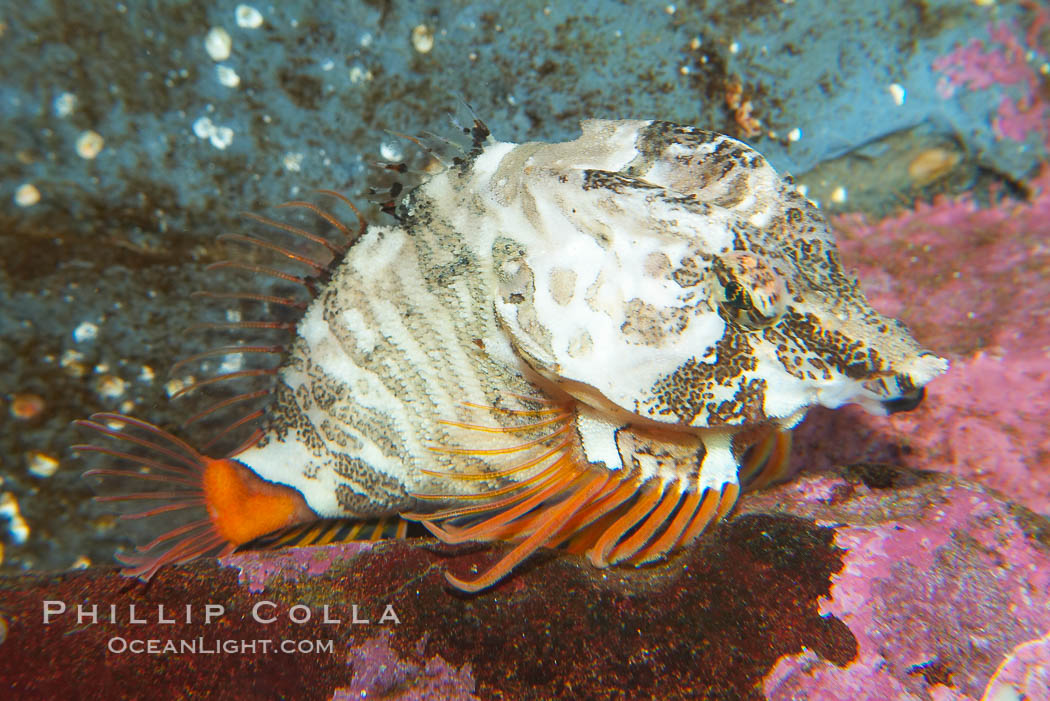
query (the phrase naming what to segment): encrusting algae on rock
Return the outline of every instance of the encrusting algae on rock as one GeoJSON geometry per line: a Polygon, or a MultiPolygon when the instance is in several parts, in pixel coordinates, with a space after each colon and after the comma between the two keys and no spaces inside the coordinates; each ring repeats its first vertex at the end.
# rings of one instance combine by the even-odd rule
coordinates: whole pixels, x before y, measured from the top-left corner
{"type": "MultiPolygon", "coordinates": [[[[340,242],[256,216],[316,250],[308,255],[269,240],[235,236],[305,269],[296,273],[249,263],[228,264],[269,275],[306,291],[310,298],[250,293],[212,294],[303,311],[288,346],[230,346],[211,353],[259,353],[281,358],[276,367],[236,370],[196,384],[248,377],[272,378],[274,388],[235,396],[213,410],[273,391],[270,407],[237,417],[228,430],[257,425],[250,439],[225,457],[212,458],[152,424],[112,413],[80,423],[148,451],[147,457],[106,446],[79,446],[136,464],[138,470],[100,469],[90,473],[160,484],[162,490],[101,497],[113,501],[159,500],[160,505],[128,516],[202,512],[125,559],[130,574],[148,577],[163,565],[232,549],[278,531],[269,543],[306,543],[359,535],[364,520],[403,535],[407,520],[419,521],[444,542],[507,540],[519,543],[501,560],[471,582],[447,575],[456,587],[473,592],[493,585],[540,547],[564,546],[598,566],[650,563],[689,543],[733,507],[741,486],[760,484],[784,472],[792,429],[815,403],[832,408],[855,402],[878,414],[911,409],[948,363],[920,347],[901,324],[871,309],[855,280],[843,271],[833,239],[818,211],[747,145],[724,135],[664,122],[590,120],[575,141],[552,144],[495,142],[480,120],[466,130],[472,142],[452,157],[435,138],[412,139],[432,160],[418,187],[391,186],[382,203],[393,224],[350,227],[310,202],[288,203],[315,213],[342,235],[340,242]],[[321,519],[342,519],[338,527],[312,525],[321,519]]],[[[263,320],[229,324],[237,328],[286,328],[286,324],[263,320]]],[[[390,164],[394,174],[408,173],[407,164],[390,164]]]]}

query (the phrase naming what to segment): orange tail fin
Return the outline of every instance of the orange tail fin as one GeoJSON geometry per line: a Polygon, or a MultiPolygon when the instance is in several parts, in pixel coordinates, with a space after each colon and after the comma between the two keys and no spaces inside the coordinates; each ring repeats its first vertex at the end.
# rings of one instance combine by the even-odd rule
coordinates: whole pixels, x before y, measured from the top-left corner
{"type": "Polygon", "coordinates": [[[229,554],[239,545],[281,528],[317,518],[295,489],[266,481],[233,458],[212,458],[201,453],[186,442],[150,423],[120,414],[100,413],[74,423],[130,445],[129,452],[105,445],[83,444],[74,446],[75,451],[99,453],[121,461],[135,469],[104,468],[88,470],[84,475],[124,479],[138,484],[145,489],[95,497],[97,501],[152,505],[144,509],[122,514],[120,518],[128,520],[144,519],[174,513],[182,522],[137,548],[138,553],[118,553],[118,560],[125,565],[124,574],[148,580],[164,565],[187,562],[202,556],[229,554]]]}

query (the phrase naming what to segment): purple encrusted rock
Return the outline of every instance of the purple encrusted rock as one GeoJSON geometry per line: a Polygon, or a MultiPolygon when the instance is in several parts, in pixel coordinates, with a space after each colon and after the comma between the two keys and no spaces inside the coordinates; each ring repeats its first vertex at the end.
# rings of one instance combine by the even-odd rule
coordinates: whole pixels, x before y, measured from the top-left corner
{"type": "Polygon", "coordinates": [[[1038,639],[1027,641],[1017,646],[997,669],[985,692],[985,698],[994,700],[1005,699],[1050,699],[1050,633],[1038,639]]]}
{"type": "MultiPolygon", "coordinates": [[[[747,509],[771,508],[810,515],[820,523],[835,524],[834,544],[845,550],[842,569],[831,577],[831,590],[819,603],[820,614],[842,620],[857,639],[857,656],[846,665],[833,664],[806,650],[780,658],[765,679],[762,687],[768,699],[916,698],[979,699],[996,668],[1013,648],[1050,631],[1050,533],[1046,520],[972,483],[958,482],[943,475],[898,470],[884,465],[868,464],[830,473],[808,475],[773,492],[755,495],[747,509]]],[[[1050,662],[1045,646],[1041,653],[1044,669],[1050,662]]]]}
{"type": "Polygon", "coordinates": [[[353,647],[349,650],[349,660],[354,674],[349,685],[336,690],[331,701],[347,701],[370,698],[381,698],[393,701],[479,701],[473,693],[475,686],[469,663],[458,669],[451,666],[439,655],[425,657],[426,637],[420,640],[411,656],[416,662],[403,658],[391,646],[392,633],[386,631],[353,647]]]}

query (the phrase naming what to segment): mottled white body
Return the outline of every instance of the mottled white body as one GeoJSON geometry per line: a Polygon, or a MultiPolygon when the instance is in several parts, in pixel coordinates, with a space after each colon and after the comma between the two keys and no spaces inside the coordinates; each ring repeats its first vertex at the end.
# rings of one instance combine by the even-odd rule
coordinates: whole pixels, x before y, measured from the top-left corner
{"type": "Polygon", "coordinates": [[[429,473],[494,473],[549,451],[548,428],[489,433],[447,423],[511,427],[534,423],[537,418],[509,412],[538,408],[514,395],[545,397],[569,407],[571,449],[597,469],[629,471],[643,481],[657,478],[696,490],[734,484],[742,446],[732,443],[744,428],[793,426],[810,406],[858,402],[871,409],[916,391],[947,367],[945,361],[923,351],[900,325],[875,313],[840,267],[832,238],[815,208],[780,180],[759,153],[728,137],[670,124],[636,121],[589,121],[578,140],[559,144],[487,143],[411,192],[399,206],[400,224],[372,227],[350,249],[300,323],[294,349],[284,367],[264,438],[237,458],[269,481],[294,486],[318,515],[367,517],[435,508],[411,494],[481,494],[538,473],[543,463],[509,476],[467,481],[429,473]],[[511,451],[532,438],[536,445],[511,451]]]}

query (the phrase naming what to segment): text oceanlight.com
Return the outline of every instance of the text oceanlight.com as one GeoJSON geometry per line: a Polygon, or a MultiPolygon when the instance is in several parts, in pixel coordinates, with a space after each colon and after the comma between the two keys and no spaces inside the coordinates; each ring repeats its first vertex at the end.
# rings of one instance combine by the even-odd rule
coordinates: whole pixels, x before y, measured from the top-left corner
{"type": "Polygon", "coordinates": [[[116,636],[109,639],[107,649],[110,653],[119,654],[303,654],[333,654],[335,645],[332,640],[254,639],[256,640],[216,639],[199,638],[186,640],[158,639],[138,640],[116,636]]]}

